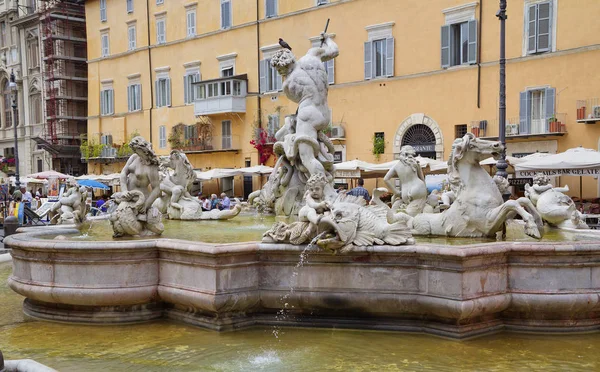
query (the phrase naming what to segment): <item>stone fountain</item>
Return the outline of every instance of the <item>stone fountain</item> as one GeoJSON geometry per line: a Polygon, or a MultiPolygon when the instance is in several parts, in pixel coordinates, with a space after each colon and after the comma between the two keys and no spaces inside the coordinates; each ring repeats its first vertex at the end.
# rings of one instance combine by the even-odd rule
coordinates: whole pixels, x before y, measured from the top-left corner
{"type": "MultiPolygon", "coordinates": [[[[405,206],[390,208],[375,197],[376,205],[367,206],[364,200],[334,193],[332,185],[333,166],[330,147],[322,132],[328,120],[326,75],[321,62],[338,55],[337,45],[324,33],[322,47],[312,49],[298,61],[287,49],[276,54],[271,62],[285,78],[284,91],[293,101],[300,102],[297,114],[286,118],[286,126],[279,131],[276,149],[281,156],[264,190],[253,195],[258,204],[269,205],[282,214],[298,214],[298,220],[288,223],[279,222],[266,232],[262,242],[215,244],[175,239],[80,241],[51,239],[57,235],[78,233],[73,227],[29,228],[4,240],[12,250],[13,270],[8,286],[25,297],[24,310],[28,315],[47,320],[104,324],[140,322],[164,317],[215,330],[231,330],[258,325],[292,325],[424,332],[456,338],[472,337],[506,329],[533,332],[579,332],[600,329],[600,244],[596,234],[577,241],[505,241],[456,245],[418,243],[412,235],[441,235],[450,239],[493,236],[516,214],[523,219],[522,231],[538,239],[545,230],[538,208],[546,199],[532,197],[504,202],[494,180],[478,165],[481,159],[500,152],[501,144],[467,135],[454,141],[449,174],[455,201],[442,213],[412,213],[414,204],[422,205],[421,198],[403,200],[404,190],[421,187],[406,170],[400,170],[402,186],[399,196],[405,206]],[[284,295],[290,317],[278,317],[284,295]],[[297,270],[299,256],[305,250],[310,256],[297,270]]],[[[120,178],[125,190],[117,197],[119,205],[111,220],[116,235],[161,234],[159,203],[171,201],[169,214],[186,213],[185,183],[161,184],[159,162],[144,139],[134,138],[131,146],[134,151],[120,178]]],[[[409,169],[411,155],[407,148],[406,156],[409,169]]]]}

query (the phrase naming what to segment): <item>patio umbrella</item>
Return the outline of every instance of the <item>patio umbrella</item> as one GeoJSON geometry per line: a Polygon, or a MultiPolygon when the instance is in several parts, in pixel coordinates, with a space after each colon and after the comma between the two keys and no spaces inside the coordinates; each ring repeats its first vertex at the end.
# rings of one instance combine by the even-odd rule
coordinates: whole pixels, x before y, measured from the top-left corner
{"type": "Polygon", "coordinates": [[[53,178],[66,179],[72,178],[74,176],[64,174],[53,170],[49,170],[51,171],[45,171],[31,174],[27,175],[28,178],[45,179],[53,178]]]}
{"type": "Polygon", "coordinates": [[[563,175],[580,176],[580,199],[582,195],[582,176],[600,176],[600,152],[590,149],[578,147],[573,148],[561,153],[535,158],[525,162],[517,164],[515,168],[519,175],[533,177],[537,171],[549,176],[558,176],[563,175]]]}
{"type": "Polygon", "coordinates": [[[259,175],[265,174],[269,174],[273,172],[274,168],[263,165],[258,165],[256,166],[248,167],[237,169],[237,171],[238,171],[245,174],[261,174],[259,175]]]}
{"type": "MultiPolygon", "coordinates": [[[[447,163],[439,160],[433,159],[418,156],[414,158],[419,162],[419,164],[424,171],[424,173],[431,174],[437,174],[446,173],[447,169],[447,163]]],[[[387,172],[397,164],[399,160],[395,160],[389,162],[378,164],[372,164],[366,169],[366,173],[365,177],[368,178],[384,176],[387,172]]]]}
{"type": "Polygon", "coordinates": [[[79,185],[99,189],[105,190],[110,189],[110,187],[97,181],[90,179],[86,179],[82,180],[79,180],[78,183],[79,185]]]}
{"type": "Polygon", "coordinates": [[[223,178],[227,177],[231,177],[243,173],[238,169],[225,169],[216,168],[203,172],[199,171],[195,171],[197,179],[204,181],[223,178]]]}

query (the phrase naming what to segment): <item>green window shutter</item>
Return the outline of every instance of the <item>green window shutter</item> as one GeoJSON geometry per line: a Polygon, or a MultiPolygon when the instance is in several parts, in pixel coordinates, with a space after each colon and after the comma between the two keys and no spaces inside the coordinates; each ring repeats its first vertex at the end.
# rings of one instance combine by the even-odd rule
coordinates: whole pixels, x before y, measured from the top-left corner
{"type": "Polygon", "coordinates": [[[529,98],[529,91],[520,92],[520,117],[519,134],[529,134],[531,126],[531,118],[529,106],[530,103],[529,98]]]}
{"type": "Polygon", "coordinates": [[[555,103],[556,89],[554,88],[546,88],[545,91],[545,108],[546,112],[545,113],[546,131],[550,132],[549,131],[549,122],[550,118],[555,117],[556,112],[555,107],[555,103]]]}
{"type": "Polygon", "coordinates": [[[267,60],[261,60],[260,63],[260,74],[259,81],[260,89],[260,93],[262,93],[266,92],[266,77],[267,65],[266,67],[267,60]]]}
{"type": "Polygon", "coordinates": [[[441,27],[441,67],[446,68],[450,67],[450,25],[445,25],[441,27]]]}
{"type": "Polygon", "coordinates": [[[472,20],[468,22],[468,64],[476,64],[477,62],[477,20],[472,20]]]}

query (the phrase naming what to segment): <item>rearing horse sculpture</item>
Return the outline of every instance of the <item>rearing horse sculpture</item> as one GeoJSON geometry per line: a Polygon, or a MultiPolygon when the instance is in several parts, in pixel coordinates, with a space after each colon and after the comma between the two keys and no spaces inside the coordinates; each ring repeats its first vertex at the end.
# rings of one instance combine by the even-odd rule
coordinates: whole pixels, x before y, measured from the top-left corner
{"type": "Polygon", "coordinates": [[[539,239],[543,231],[543,222],[539,214],[529,199],[522,197],[516,200],[511,200],[504,202],[501,194],[492,178],[481,166],[479,162],[487,157],[499,155],[503,148],[501,142],[484,140],[477,138],[469,132],[462,138],[456,139],[452,148],[452,153],[448,162],[448,174],[453,190],[457,197],[449,209],[439,214],[420,214],[411,219],[408,215],[388,213],[388,221],[406,220],[411,227],[414,235],[437,235],[457,237],[494,237],[497,232],[501,230],[506,220],[518,215],[525,221],[525,234],[539,239]]]}

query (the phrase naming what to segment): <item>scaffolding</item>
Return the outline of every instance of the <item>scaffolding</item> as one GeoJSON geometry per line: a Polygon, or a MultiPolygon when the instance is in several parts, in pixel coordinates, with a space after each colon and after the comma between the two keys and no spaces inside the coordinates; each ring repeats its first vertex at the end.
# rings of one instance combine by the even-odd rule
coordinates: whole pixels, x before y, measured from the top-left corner
{"type": "Polygon", "coordinates": [[[87,52],[85,14],[84,2],[75,0],[43,0],[40,12],[40,18],[45,99],[45,121],[42,133],[34,139],[40,147],[49,152],[53,158],[53,169],[72,174],[83,173],[85,165],[81,161],[80,148],[82,137],[87,133],[87,66],[86,62],[87,52]]]}

